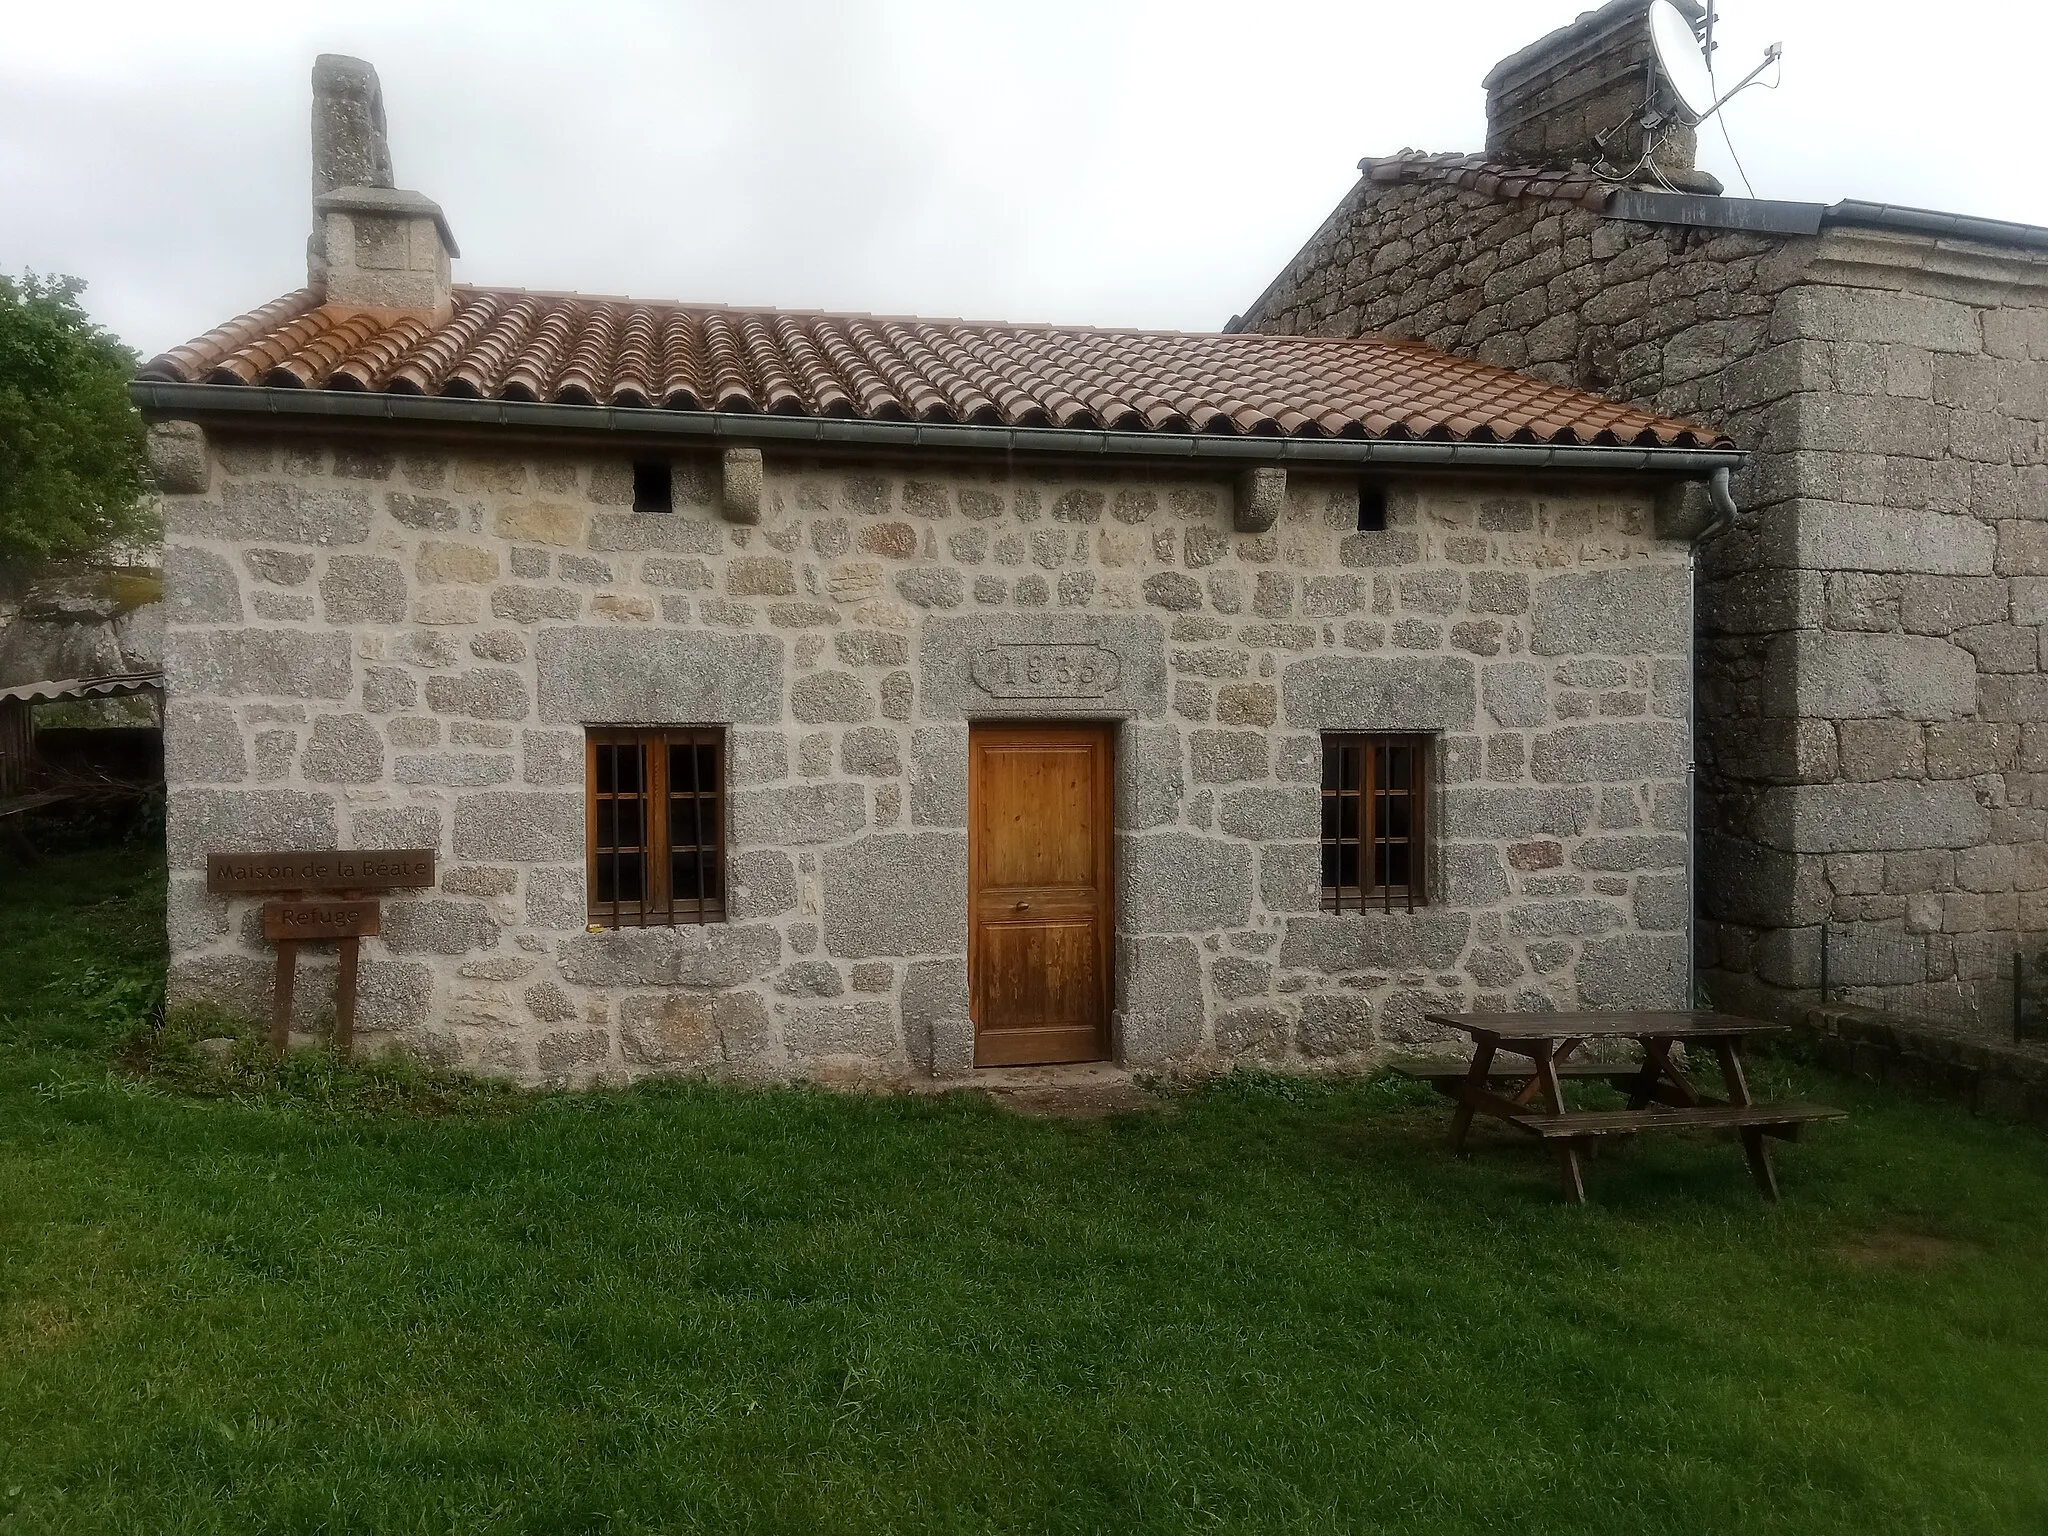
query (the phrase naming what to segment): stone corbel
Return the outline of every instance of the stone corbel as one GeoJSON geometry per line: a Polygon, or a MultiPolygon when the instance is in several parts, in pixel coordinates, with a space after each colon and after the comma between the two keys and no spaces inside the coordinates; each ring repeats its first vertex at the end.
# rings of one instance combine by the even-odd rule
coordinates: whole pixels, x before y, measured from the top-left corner
{"type": "Polygon", "coordinates": [[[1287,471],[1274,467],[1261,467],[1245,471],[1239,478],[1236,489],[1234,511],[1235,531],[1246,533],[1262,533],[1271,529],[1276,522],[1286,497],[1287,471]]]}
{"type": "Polygon", "coordinates": [[[734,447],[725,449],[722,461],[720,502],[722,514],[727,521],[738,524],[757,525],[761,522],[764,492],[763,456],[760,448],[734,447]]]}
{"type": "Polygon", "coordinates": [[[146,437],[147,461],[159,490],[167,494],[203,494],[208,488],[207,444],[203,430],[197,423],[189,421],[163,421],[150,424],[146,437]]]}

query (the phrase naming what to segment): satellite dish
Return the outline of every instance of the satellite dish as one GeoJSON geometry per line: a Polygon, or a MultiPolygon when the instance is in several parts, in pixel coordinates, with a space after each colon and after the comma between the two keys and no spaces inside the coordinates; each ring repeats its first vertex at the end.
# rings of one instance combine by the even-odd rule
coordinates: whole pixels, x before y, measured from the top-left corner
{"type": "Polygon", "coordinates": [[[1663,73],[1684,108],[1696,122],[1709,114],[1716,104],[1717,94],[1706,58],[1690,22],[1671,0],[1653,0],[1648,13],[1652,46],[1663,73]]]}

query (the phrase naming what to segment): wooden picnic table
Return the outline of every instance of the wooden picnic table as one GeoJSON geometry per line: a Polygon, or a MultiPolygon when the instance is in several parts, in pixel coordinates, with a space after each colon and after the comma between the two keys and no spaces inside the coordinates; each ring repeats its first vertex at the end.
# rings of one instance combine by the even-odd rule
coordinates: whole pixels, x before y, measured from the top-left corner
{"type": "Polygon", "coordinates": [[[1579,1155],[1601,1139],[1664,1129],[1715,1129],[1736,1131],[1761,1194],[1773,1201],[1780,1194],[1764,1138],[1796,1139],[1805,1124],[1846,1117],[1842,1111],[1809,1102],[1755,1103],[1744,1068],[1744,1048],[1750,1037],[1784,1032],[1784,1026],[1717,1012],[1681,1010],[1489,1014],[1425,1014],[1426,1019],[1472,1035],[1476,1049],[1470,1061],[1410,1062],[1397,1068],[1407,1076],[1427,1082],[1457,1102],[1451,1130],[1451,1150],[1462,1155],[1474,1115],[1484,1113],[1554,1145],[1568,1198],[1582,1204],[1586,1197],[1579,1155]],[[1574,1079],[1604,1081],[1629,1096],[1625,1110],[1573,1111],[1566,1106],[1563,1082],[1574,1079]],[[1672,1056],[1680,1043],[1708,1047],[1719,1063],[1726,1097],[1703,1094],[1672,1056]],[[1572,1060],[1587,1041],[1634,1039],[1644,1053],[1639,1063],[1572,1060]],[[1495,1064],[1503,1052],[1528,1064],[1495,1064]]]}

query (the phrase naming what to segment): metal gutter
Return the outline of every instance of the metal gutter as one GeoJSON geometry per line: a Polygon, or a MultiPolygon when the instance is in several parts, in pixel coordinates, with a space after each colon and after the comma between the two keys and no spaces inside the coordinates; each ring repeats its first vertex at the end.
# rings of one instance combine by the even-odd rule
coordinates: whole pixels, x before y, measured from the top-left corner
{"type": "Polygon", "coordinates": [[[1832,225],[1867,227],[1989,244],[2048,250],[2048,228],[1881,203],[1847,200],[1830,204],[1657,192],[1626,188],[1612,192],[1601,210],[1607,217],[1647,223],[1809,237],[1832,225]]]}
{"type": "Polygon", "coordinates": [[[2048,250],[2048,228],[2014,222],[1981,218],[1888,204],[1845,199],[1827,207],[1823,215],[1825,223],[1881,228],[1990,244],[2011,245],[2048,250]]]}
{"type": "Polygon", "coordinates": [[[1746,454],[1734,448],[1694,449],[1146,433],[1050,428],[1024,428],[597,406],[326,390],[306,390],[139,380],[129,386],[137,409],[157,417],[211,418],[220,421],[290,420],[295,423],[456,425],[634,436],[708,448],[728,443],[799,448],[914,449],[956,453],[1031,455],[1210,464],[1223,468],[1273,465],[1340,468],[1385,466],[1479,469],[1549,469],[1703,477],[1742,465],[1746,454]]]}

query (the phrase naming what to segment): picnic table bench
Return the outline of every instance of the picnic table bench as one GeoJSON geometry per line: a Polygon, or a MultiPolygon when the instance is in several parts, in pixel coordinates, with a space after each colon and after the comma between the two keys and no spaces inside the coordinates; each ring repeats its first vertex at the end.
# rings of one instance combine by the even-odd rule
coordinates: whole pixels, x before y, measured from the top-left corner
{"type": "Polygon", "coordinates": [[[1795,1140],[1805,1125],[1845,1117],[1845,1112],[1822,1105],[1797,1102],[1757,1104],[1750,1093],[1743,1061],[1744,1045],[1751,1036],[1782,1032],[1785,1026],[1710,1011],[1672,1011],[1498,1014],[1426,1014],[1428,1020],[1471,1034],[1476,1048],[1471,1059],[1399,1062],[1396,1071],[1429,1084],[1455,1101],[1450,1147],[1462,1155],[1473,1118],[1481,1112],[1555,1146],[1567,1198],[1582,1204],[1586,1199],[1580,1155],[1601,1140],[1667,1129],[1729,1130],[1740,1138],[1753,1177],[1766,1200],[1780,1194],[1764,1139],[1795,1140]],[[1672,1057],[1674,1045],[1695,1044],[1710,1048],[1721,1068],[1726,1098],[1704,1095],[1672,1057]],[[1572,1111],[1565,1103],[1563,1083],[1599,1080],[1629,1096],[1625,1110],[1572,1111]],[[1571,1060],[1588,1041],[1631,1039],[1643,1048],[1640,1063],[1571,1060]],[[1495,1062],[1500,1054],[1524,1058],[1525,1064],[1495,1062]]]}

